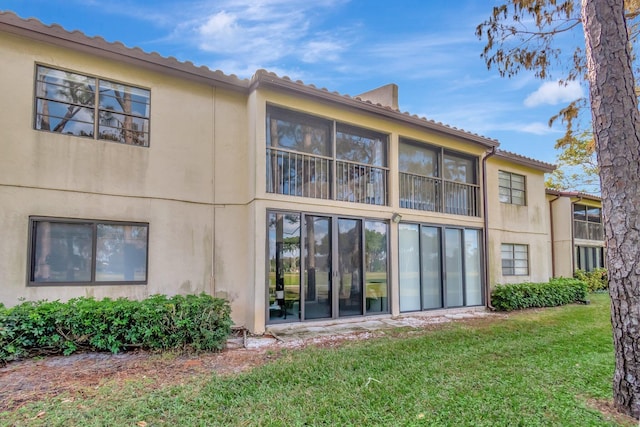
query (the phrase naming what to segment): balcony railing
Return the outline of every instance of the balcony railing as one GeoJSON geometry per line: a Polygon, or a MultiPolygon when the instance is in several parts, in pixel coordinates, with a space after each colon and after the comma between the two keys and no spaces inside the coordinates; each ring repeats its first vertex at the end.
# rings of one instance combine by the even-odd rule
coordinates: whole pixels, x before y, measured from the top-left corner
{"type": "Polygon", "coordinates": [[[603,224],[601,223],[582,221],[578,220],[574,220],[574,238],[580,239],[600,241],[604,241],[604,233],[603,224]]]}
{"type": "Polygon", "coordinates": [[[427,177],[405,173],[400,173],[400,206],[404,208],[414,209],[428,211],[441,212],[441,179],[427,177]]]}
{"type": "Polygon", "coordinates": [[[383,168],[352,162],[341,161],[336,161],[336,200],[379,205],[387,205],[387,177],[388,171],[383,168]]]}
{"type": "Polygon", "coordinates": [[[297,152],[273,148],[267,148],[267,191],[273,193],[323,199],[331,199],[331,193],[332,159],[327,157],[304,154],[297,152]]]}
{"type": "Polygon", "coordinates": [[[379,205],[387,205],[387,190],[388,172],[386,168],[377,167],[359,163],[335,160],[329,157],[311,155],[279,148],[267,148],[267,192],[280,194],[323,199],[333,199],[341,201],[379,205]],[[333,179],[333,170],[335,166],[335,195],[332,195],[333,179]]]}
{"type": "Polygon", "coordinates": [[[400,173],[400,206],[405,208],[469,216],[479,216],[479,186],[475,185],[443,180],[439,178],[428,177],[407,173],[400,173]]]}

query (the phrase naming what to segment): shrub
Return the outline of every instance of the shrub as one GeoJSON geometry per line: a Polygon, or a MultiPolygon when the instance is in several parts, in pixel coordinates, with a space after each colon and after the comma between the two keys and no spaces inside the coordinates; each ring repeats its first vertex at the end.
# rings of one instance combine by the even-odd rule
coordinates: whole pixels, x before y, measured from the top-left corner
{"type": "Polygon", "coordinates": [[[223,349],[231,329],[230,306],[225,300],[202,294],[170,297],[163,295],[155,295],[141,301],[134,301],[123,298],[113,299],[74,298],[65,303],[53,301],[24,302],[12,308],[0,307],[0,363],[26,356],[53,354],[70,354],[78,350],[105,351],[116,353],[134,348],[166,350],[173,349],[185,351],[214,351],[223,349]]]}
{"type": "Polygon", "coordinates": [[[577,279],[563,278],[556,278],[544,283],[528,283],[499,285],[494,288],[491,295],[491,300],[492,304],[497,310],[508,311],[533,307],[549,307],[585,301],[587,297],[587,285],[582,281],[577,279]]]}
{"type": "Polygon", "coordinates": [[[582,270],[577,270],[575,273],[575,278],[579,279],[587,284],[589,292],[603,291],[608,289],[608,274],[606,269],[602,268],[597,268],[590,272],[586,272],[582,270]]]}

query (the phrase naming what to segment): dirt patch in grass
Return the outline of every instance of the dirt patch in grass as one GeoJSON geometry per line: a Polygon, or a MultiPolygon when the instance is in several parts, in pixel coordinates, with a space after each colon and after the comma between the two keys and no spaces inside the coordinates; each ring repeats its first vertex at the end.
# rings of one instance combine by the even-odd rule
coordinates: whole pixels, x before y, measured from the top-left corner
{"type": "Polygon", "coordinates": [[[618,411],[614,406],[612,401],[600,399],[601,400],[591,399],[587,399],[587,405],[601,413],[607,421],[612,421],[622,426],[629,427],[635,427],[640,426],[640,421],[618,411]]]}
{"type": "Polygon", "coordinates": [[[52,356],[11,362],[7,366],[0,368],[0,411],[13,411],[26,404],[57,396],[66,395],[70,400],[82,396],[87,397],[93,395],[105,383],[117,384],[133,380],[147,380],[152,388],[158,388],[181,383],[191,378],[204,375],[230,375],[243,372],[277,359],[283,354],[283,349],[298,349],[311,345],[323,347],[335,347],[346,341],[370,338],[372,334],[362,333],[355,334],[317,337],[291,343],[281,343],[272,338],[264,337],[266,343],[257,347],[226,349],[218,353],[205,353],[193,355],[139,351],[120,354],[100,353],[80,353],[67,356],[52,356]]]}

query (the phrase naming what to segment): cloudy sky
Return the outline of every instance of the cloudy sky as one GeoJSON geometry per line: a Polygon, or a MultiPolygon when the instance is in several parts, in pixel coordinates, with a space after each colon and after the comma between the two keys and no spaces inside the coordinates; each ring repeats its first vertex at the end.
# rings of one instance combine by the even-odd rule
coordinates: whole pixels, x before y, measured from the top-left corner
{"type": "Polygon", "coordinates": [[[68,30],[79,30],[90,36],[100,36],[109,41],[119,41],[129,46],[191,62],[247,79],[258,69],[264,68],[277,74],[352,96],[389,83],[398,84],[400,110],[499,140],[503,149],[552,163],[556,160],[555,142],[562,134],[561,127],[548,128],[548,119],[571,100],[586,95],[586,89],[577,83],[564,86],[554,81],[538,81],[528,72],[509,79],[500,77],[496,70],[488,70],[480,56],[484,43],[475,36],[475,27],[489,16],[494,1],[459,0],[242,0],[0,0],[0,10],[9,10],[24,18],[33,17],[48,25],[56,23],[68,30]]]}

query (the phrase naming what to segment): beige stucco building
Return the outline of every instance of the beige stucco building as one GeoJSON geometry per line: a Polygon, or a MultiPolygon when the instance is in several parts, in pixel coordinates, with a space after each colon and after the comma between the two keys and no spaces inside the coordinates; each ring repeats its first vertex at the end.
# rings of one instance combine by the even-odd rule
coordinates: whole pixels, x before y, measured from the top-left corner
{"type": "Polygon", "coordinates": [[[152,294],[205,293],[229,299],[234,322],[258,333],[275,324],[324,320],[342,320],[416,312],[484,308],[490,284],[545,280],[564,273],[573,258],[575,240],[564,235],[565,227],[551,222],[563,218],[563,201],[544,190],[544,175],[554,166],[497,149],[498,141],[398,111],[398,88],[392,84],[355,97],[345,96],[259,70],[249,81],[163,57],[5,13],[0,13],[0,91],[0,235],[0,302],[11,307],[22,299],[67,299],[79,296],[143,298],[152,294]]]}

